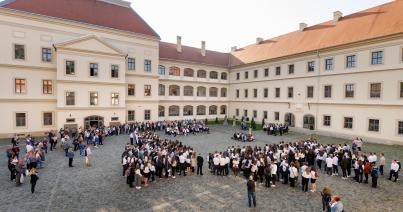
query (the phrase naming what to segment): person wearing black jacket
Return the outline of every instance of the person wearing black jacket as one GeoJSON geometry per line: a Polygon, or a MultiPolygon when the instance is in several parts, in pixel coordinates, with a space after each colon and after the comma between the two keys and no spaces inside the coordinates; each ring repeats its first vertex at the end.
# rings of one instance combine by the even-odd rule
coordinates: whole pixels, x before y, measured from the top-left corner
{"type": "Polygon", "coordinates": [[[30,178],[31,188],[31,193],[33,194],[35,191],[36,182],[38,181],[39,177],[37,175],[36,169],[34,168],[32,168],[30,173],[31,179],[30,178]]]}
{"type": "Polygon", "coordinates": [[[198,176],[200,172],[200,175],[203,175],[202,170],[204,160],[200,153],[199,154],[197,158],[197,174],[198,176]]]}

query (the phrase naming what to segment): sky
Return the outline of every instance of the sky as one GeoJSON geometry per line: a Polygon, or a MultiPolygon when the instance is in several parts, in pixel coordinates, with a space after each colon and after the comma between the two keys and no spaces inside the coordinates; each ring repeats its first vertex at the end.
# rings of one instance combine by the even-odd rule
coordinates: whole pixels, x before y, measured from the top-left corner
{"type": "Polygon", "coordinates": [[[164,41],[176,43],[176,35],[182,36],[182,44],[197,47],[201,47],[201,41],[205,40],[207,49],[225,52],[229,52],[232,46],[242,47],[254,43],[257,37],[261,37],[266,39],[294,31],[299,29],[299,23],[304,22],[311,26],[329,20],[333,18],[333,12],[339,10],[346,15],[385,3],[393,1],[394,0],[129,0],[132,4],[133,9],[161,36],[162,41],[164,41]]]}

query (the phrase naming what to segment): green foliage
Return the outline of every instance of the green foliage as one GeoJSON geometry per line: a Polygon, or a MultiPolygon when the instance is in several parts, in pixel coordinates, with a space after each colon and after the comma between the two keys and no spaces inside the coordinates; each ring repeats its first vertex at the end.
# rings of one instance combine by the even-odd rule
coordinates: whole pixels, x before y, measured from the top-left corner
{"type": "Polygon", "coordinates": [[[255,118],[252,118],[251,123],[250,125],[253,130],[256,130],[257,126],[256,127],[256,123],[254,119],[255,118]]]}
{"type": "Polygon", "coordinates": [[[219,122],[218,117],[216,117],[215,122],[217,125],[219,122]]]}

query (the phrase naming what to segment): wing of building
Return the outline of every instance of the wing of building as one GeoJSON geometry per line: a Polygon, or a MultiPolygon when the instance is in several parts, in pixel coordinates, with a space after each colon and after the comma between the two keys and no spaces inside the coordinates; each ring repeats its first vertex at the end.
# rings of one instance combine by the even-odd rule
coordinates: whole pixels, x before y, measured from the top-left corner
{"type": "Polygon", "coordinates": [[[111,125],[137,121],[144,121],[216,118],[222,119],[226,116],[232,119],[253,118],[259,123],[284,123],[299,131],[313,130],[318,133],[350,138],[357,136],[372,140],[403,143],[403,21],[403,1],[399,0],[345,16],[337,10],[333,15],[333,19],[323,23],[311,26],[301,23],[294,32],[268,39],[258,38],[253,44],[239,48],[233,47],[229,53],[206,50],[206,42],[202,41],[200,49],[183,45],[181,37],[177,37],[177,43],[160,42],[160,36],[133,10],[129,2],[117,0],[7,0],[0,3],[0,32],[2,36],[0,54],[0,70],[3,74],[0,101],[0,114],[3,118],[0,129],[0,137],[8,137],[14,134],[42,134],[47,131],[67,127],[84,127],[96,125],[111,125]]]}

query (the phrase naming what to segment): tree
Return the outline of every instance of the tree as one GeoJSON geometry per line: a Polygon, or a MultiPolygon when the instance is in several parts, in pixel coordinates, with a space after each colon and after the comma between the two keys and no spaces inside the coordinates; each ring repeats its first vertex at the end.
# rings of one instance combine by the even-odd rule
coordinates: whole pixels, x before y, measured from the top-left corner
{"type": "Polygon", "coordinates": [[[219,122],[218,117],[216,117],[215,122],[217,125],[219,122]]]}
{"type": "Polygon", "coordinates": [[[251,123],[251,128],[255,130],[256,130],[256,126],[257,128],[254,118],[252,118],[251,123]]]}

